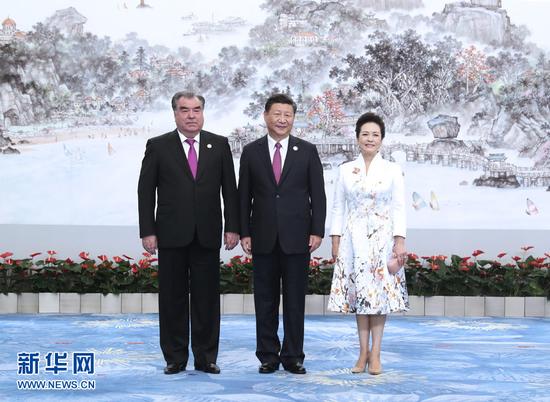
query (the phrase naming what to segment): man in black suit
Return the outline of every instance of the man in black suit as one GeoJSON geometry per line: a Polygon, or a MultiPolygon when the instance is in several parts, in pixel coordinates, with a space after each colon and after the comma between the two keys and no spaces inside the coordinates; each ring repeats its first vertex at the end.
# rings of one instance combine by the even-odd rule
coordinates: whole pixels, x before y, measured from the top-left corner
{"type": "Polygon", "coordinates": [[[259,373],[273,373],[281,363],[286,370],[296,374],[306,374],[303,364],[304,312],[310,254],[320,246],[324,234],[326,207],[322,166],[315,145],[290,135],[297,106],[291,98],[283,94],[275,94],[267,100],[264,113],[268,134],[244,147],[240,161],[239,183],[241,244],[245,253],[253,255],[254,275],[254,297],[256,316],[257,356],[261,363],[259,373]],[[280,283],[282,278],[284,336],[282,347],[277,333],[279,322],[280,283]]]}
{"type": "Polygon", "coordinates": [[[188,359],[189,329],[189,309],[191,314],[191,342],[195,369],[214,374],[221,372],[216,362],[218,352],[220,323],[219,274],[219,253],[222,235],[222,219],[220,189],[224,199],[224,242],[226,249],[233,249],[239,241],[238,196],[232,156],[227,138],[202,130],[203,122],[204,97],[192,93],[178,92],[171,99],[177,130],[148,140],[139,178],[138,194],[140,234],[144,249],[153,254],[159,250],[159,307],[160,345],[167,364],[164,374],[174,374],[185,370],[188,359]],[[157,207],[155,216],[155,195],[157,207]],[[191,296],[189,307],[189,292],[191,296]]]}

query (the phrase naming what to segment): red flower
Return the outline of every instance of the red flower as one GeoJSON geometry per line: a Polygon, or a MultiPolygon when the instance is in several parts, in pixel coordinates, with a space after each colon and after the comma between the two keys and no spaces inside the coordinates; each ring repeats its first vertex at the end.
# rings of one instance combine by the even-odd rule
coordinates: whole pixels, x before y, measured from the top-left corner
{"type": "Polygon", "coordinates": [[[236,259],[240,260],[242,256],[243,255],[235,255],[237,256],[232,257],[232,259],[236,259]]]}
{"type": "Polygon", "coordinates": [[[123,254],[123,257],[127,259],[128,260],[133,260],[133,258],[125,254],[123,254]]]}
{"type": "Polygon", "coordinates": [[[40,255],[42,253],[40,252],[37,252],[30,254],[30,257],[33,258],[36,256],[40,255]]]}
{"type": "Polygon", "coordinates": [[[68,258],[64,261],[69,264],[73,264],[75,262],[70,258],[68,258]]]}
{"type": "Polygon", "coordinates": [[[440,269],[439,265],[434,263],[431,263],[430,265],[432,270],[436,271],[440,269]]]}
{"type": "Polygon", "coordinates": [[[105,255],[99,255],[98,258],[103,262],[107,261],[108,259],[109,258],[105,255]]]}
{"type": "Polygon", "coordinates": [[[89,260],[89,253],[83,251],[79,253],[79,257],[83,259],[84,260],[89,260]]]}
{"type": "Polygon", "coordinates": [[[472,254],[472,256],[476,257],[484,253],[484,251],[477,249],[479,250],[475,250],[472,254]]]}
{"type": "Polygon", "coordinates": [[[497,257],[500,258],[501,258],[507,254],[508,253],[502,252],[498,254],[497,257]]]}
{"type": "Polygon", "coordinates": [[[4,259],[9,257],[13,255],[13,253],[9,252],[5,252],[1,254],[0,253],[0,258],[3,258],[4,259]]]}
{"type": "Polygon", "coordinates": [[[150,265],[149,261],[146,259],[140,259],[138,263],[139,267],[143,269],[148,268],[150,265]]]}
{"type": "Polygon", "coordinates": [[[7,265],[11,265],[13,264],[13,260],[9,258],[5,260],[5,262],[7,265]]]}
{"type": "Polygon", "coordinates": [[[534,246],[524,246],[520,248],[524,251],[527,251],[534,248],[534,246]]]}
{"type": "Polygon", "coordinates": [[[233,264],[230,262],[225,265],[228,267],[233,267],[233,264]]]}
{"type": "Polygon", "coordinates": [[[57,252],[52,250],[48,250],[47,253],[48,254],[51,256],[57,254],[57,252]]]}
{"type": "Polygon", "coordinates": [[[88,267],[88,265],[86,264],[81,264],[82,269],[87,269],[88,267]]]}
{"type": "Polygon", "coordinates": [[[46,264],[47,263],[52,263],[56,262],[56,258],[52,256],[51,256],[45,259],[46,264]]]}
{"type": "Polygon", "coordinates": [[[512,258],[515,262],[516,260],[516,262],[521,260],[521,257],[517,256],[512,257],[512,258]]]}
{"type": "Polygon", "coordinates": [[[418,255],[417,255],[413,253],[409,253],[408,256],[408,258],[415,260],[419,259],[418,258],[418,255]]]}
{"type": "Polygon", "coordinates": [[[150,263],[158,261],[158,258],[150,258],[149,261],[150,263]]]}
{"type": "Polygon", "coordinates": [[[131,269],[132,273],[136,274],[137,272],[138,274],[138,270],[134,264],[131,269]]]}
{"type": "Polygon", "coordinates": [[[123,261],[123,259],[122,258],[118,256],[114,256],[113,259],[115,263],[119,263],[123,261]]]}
{"type": "Polygon", "coordinates": [[[470,270],[468,266],[464,265],[460,265],[459,270],[464,272],[468,272],[470,270]]]}
{"type": "Polygon", "coordinates": [[[151,256],[151,254],[147,252],[144,252],[141,254],[147,258],[150,258],[151,256]]]}
{"type": "Polygon", "coordinates": [[[471,257],[469,255],[468,257],[464,257],[460,260],[463,262],[467,262],[471,257]]]}

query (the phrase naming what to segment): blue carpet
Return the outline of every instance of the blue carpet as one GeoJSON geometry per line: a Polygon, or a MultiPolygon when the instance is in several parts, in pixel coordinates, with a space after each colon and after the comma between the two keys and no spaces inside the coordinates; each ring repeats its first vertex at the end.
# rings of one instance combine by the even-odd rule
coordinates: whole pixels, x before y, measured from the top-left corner
{"type": "MultiPolygon", "coordinates": [[[[349,369],[355,361],[358,350],[354,316],[310,316],[306,318],[305,361],[308,374],[300,376],[281,371],[271,375],[257,374],[258,362],[255,357],[255,325],[253,316],[223,316],[220,351],[218,362],[222,370],[221,375],[211,375],[191,370],[170,376],[162,374],[164,363],[158,344],[158,316],[153,314],[133,315],[43,315],[0,315],[0,400],[45,401],[69,400],[120,401],[436,401],[550,401],[550,319],[390,317],[387,324],[383,344],[382,361],[385,373],[377,376],[351,374],[349,369]],[[17,390],[17,380],[61,380],[95,380],[95,390],[17,390]],[[94,374],[72,372],[72,354],[81,352],[94,353],[94,374]],[[37,374],[21,374],[23,353],[41,352],[37,374]],[[56,354],[60,358],[58,363],[68,362],[65,370],[56,374],[50,371],[57,366],[51,362],[56,354]],[[45,359],[50,352],[50,363],[45,359]]],[[[187,368],[194,367],[191,360],[187,368]]]]}

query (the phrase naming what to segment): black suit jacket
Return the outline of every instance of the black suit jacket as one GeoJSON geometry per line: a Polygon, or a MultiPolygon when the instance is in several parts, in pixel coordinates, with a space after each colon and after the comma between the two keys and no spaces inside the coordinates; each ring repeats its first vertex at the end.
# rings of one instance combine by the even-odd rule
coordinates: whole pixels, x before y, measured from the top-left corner
{"type": "Polygon", "coordinates": [[[138,186],[138,201],[140,237],[156,234],[160,248],[185,246],[192,242],[196,232],[200,244],[207,248],[220,248],[222,235],[222,222],[220,188],[223,195],[224,203],[225,232],[239,232],[238,199],[233,160],[227,138],[205,131],[201,131],[197,178],[194,180],[177,130],[148,140],[141,168],[138,186]],[[155,215],[155,194],[157,207],[155,215]]]}
{"type": "Polygon", "coordinates": [[[316,147],[309,142],[290,136],[287,152],[278,186],[275,180],[268,148],[267,135],[244,147],[240,161],[239,182],[240,213],[241,219],[241,237],[252,237],[252,252],[262,254],[271,252],[278,237],[283,252],[289,254],[308,253],[309,235],[324,236],[326,209],[326,200],[322,167],[316,147]]]}

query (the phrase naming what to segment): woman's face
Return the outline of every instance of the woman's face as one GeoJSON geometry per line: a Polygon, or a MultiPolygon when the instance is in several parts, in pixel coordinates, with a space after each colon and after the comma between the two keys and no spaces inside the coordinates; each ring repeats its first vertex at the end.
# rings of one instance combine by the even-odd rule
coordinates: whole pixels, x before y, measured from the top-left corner
{"type": "Polygon", "coordinates": [[[367,156],[372,156],[376,155],[382,144],[382,136],[381,131],[379,125],[373,122],[369,122],[362,125],[357,139],[361,153],[367,156]]]}

